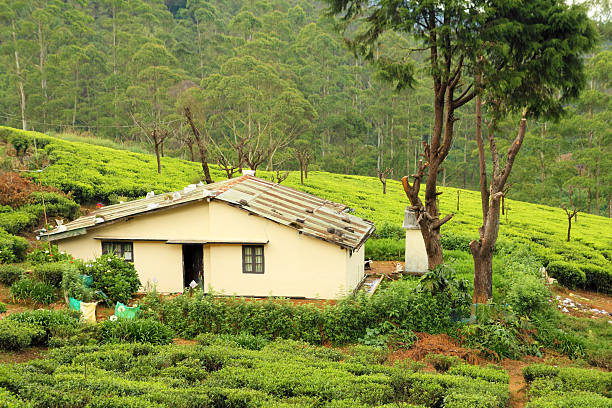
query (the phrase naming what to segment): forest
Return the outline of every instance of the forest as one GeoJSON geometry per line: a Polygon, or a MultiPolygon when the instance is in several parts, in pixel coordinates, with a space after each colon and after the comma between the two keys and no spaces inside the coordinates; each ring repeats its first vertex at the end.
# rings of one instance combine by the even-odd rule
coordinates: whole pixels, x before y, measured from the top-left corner
{"type": "MultiPolygon", "coordinates": [[[[329,15],[326,4],[301,0],[245,1],[188,0],[18,1],[0,0],[0,121],[6,126],[90,138],[101,138],[156,154],[199,162],[203,153],[207,161],[221,165],[229,175],[243,167],[273,171],[305,169],[397,179],[417,172],[424,142],[430,142],[434,128],[433,100],[426,54],[411,35],[390,31],[381,36],[371,58],[412,58],[412,83],[402,86],[387,81],[388,71],[348,47],[337,20],[329,15]],[[194,129],[207,144],[203,151],[193,136],[194,129]],[[186,117],[185,107],[189,108],[191,123],[186,117]]],[[[584,55],[586,88],[579,97],[565,103],[561,117],[543,117],[528,122],[525,142],[506,187],[506,194],[513,199],[562,207],[610,217],[612,189],[611,104],[612,38],[609,1],[587,2],[597,35],[597,45],[584,55]]],[[[455,112],[454,136],[447,158],[439,168],[438,185],[478,190],[479,168],[476,132],[476,101],[470,100],[455,112]]],[[[498,123],[499,145],[507,146],[514,137],[518,115],[509,115],[498,123]]]]}

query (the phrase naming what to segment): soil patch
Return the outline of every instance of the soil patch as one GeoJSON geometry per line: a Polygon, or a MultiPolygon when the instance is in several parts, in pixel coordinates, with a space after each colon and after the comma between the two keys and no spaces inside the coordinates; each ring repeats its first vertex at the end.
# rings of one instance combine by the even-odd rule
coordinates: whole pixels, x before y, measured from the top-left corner
{"type": "Polygon", "coordinates": [[[0,363],[21,363],[29,361],[35,359],[39,359],[44,357],[44,351],[46,351],[46,348],[38,347],[33,347],[22,350],[10,352],[4,351],[0,351],[0,363]]]}
{"type": "Polygon", "coordinates": [[[587,318],[604,318],[612,320],[612,296],[601,293],[579,289],[571,290],[559,285],[553,285],[551,289],[561,311],[576,317],[587,318]],[[597,310],[600,312],[593,312],[597,310]],[[600,313],[604,311],[607,313],[600,313]]]}

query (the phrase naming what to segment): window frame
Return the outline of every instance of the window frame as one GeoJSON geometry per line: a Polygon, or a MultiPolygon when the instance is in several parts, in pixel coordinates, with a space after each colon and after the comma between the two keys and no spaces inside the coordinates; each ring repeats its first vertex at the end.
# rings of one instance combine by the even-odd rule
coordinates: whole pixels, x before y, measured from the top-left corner
{"type": "Polygon", "coordinates": [[[116,241],[109,240],[105,241],[102,241],[101,245],[102,247],[102,253],[103,255],[111,253],[119,257],[125,261],[133,263],[134,261],[134,248],[133,241],[116,241]],[[116,253],[114,250],[110,251],[104,247],[108,245],[113,245],[111,246],[119,245],[120,249],[120,253],[116,253]],[[131,252],[131,259],[125,259],[125,252],[131,252]],[[131,247],[131,251],[126,251],[126,246],[131,247]]]}
{"type": "Polygon", "coordinates": [[[242,245],[242,272],[245,274],[265,274],[265,256],[264,245],[242,245]],[[257,266],[258,264],[256,260],[257,255],[256,254],[257,249],[261,249],[261,272],[257,272],[257,266]],[[250,262],[247,262],[246,258],[247,256],[246,252],[247,248],[252,250],[251,258],[252,258],[250,262]],[[251,269],[249,272],[247,269],[247,265],[251,264],[251,269]]]}

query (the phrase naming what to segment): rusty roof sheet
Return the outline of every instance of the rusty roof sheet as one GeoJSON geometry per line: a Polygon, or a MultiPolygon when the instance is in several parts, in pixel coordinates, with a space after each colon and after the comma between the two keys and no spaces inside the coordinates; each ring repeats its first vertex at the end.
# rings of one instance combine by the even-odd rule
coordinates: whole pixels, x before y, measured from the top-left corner
{"type": "Polygon", "coordinates": [[[66,232],[103,225],[122,218],[155,211],[205,199],[219,200],[241,209],[293,228],[306,235],[321,239],[356,251],[374,231],[373,223],[344,212],[346,206],[269,181],[247,175],[241,177],[207,185],[201,184],[189,186],[177,192],[167,193],[119,204],[104,207],[88,215],[61,226],[43,235],[50,240],[66,238],[66,232]]]}

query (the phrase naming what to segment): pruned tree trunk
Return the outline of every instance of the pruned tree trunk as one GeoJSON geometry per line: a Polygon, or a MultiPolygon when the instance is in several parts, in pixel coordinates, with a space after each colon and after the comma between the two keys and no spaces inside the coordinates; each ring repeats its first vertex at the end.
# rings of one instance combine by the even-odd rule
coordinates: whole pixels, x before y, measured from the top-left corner
{"type": "Polygon", "coordinates": [[[193,121],[191,112],[189,107],[184,107],[184,113],[191,128],[199,150],[203,172],[204,172],[205,180],[206,184],[211,184],[214,182],[211,177],[209,168],[207,162],[207,150],[199,132],[193,121]]]}
{"type": "Polygon", "coordinates": [[[566,241],[570,243],[571,235],[572,218],[577,219],[577,214],[578,212],[575,208],[571,211],[565,208],[563,209],[565,210],[568,220],[568,224],[567,237],[566,241]]]}
{"type": "Polygon", "coordinates": [[[474,304],[485,303],[492,297],[492,259],[499,231],[501,200],[505,193],[505,187],[515,159],[522,145],[526,131],[526,110],[523,110],[523,114],[520,122],[517,136],[508,149],[505,165],[501,166],[495,140],[495,132],[497,123],[495,117],[488,124],[488,136],[493,168],[490,184],[487,189],[486,179],[486,167],[483,141],[481,131],[482,118],[481,111],[482,104],[481,97],[476,98],[476,137],[479,148],[481,203],[483,218],[483,223],[479,230],[479,239],[471,241],[469,245],[474,261],[474,291],[473,300],[474,304]]]}

